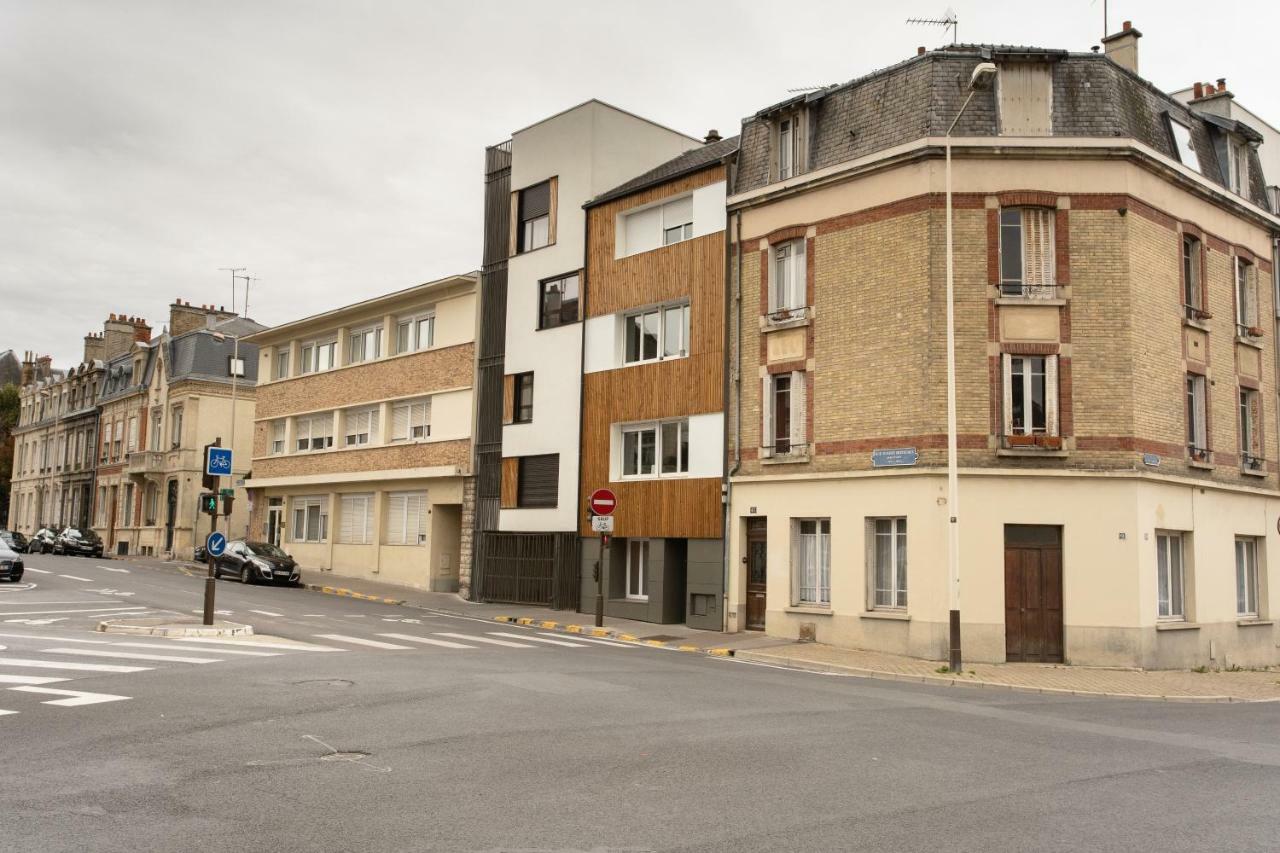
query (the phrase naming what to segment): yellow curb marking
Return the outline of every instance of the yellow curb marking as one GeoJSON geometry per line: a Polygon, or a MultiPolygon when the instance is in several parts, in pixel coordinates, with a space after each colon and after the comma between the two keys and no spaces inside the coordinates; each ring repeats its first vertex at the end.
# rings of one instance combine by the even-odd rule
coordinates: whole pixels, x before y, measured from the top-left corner
{"type": "Polygon", "coordinates": [[[665,647],[666,643],[662,641],[656,640],[644,640],[645,644],[656,647],[665,647]]]}
{"type": "Polygon", "coordinates": [[[595,628],[590,631],[592,636],[599,637],[609,637],[613,635],[610,629],[600,628],[595,628]]]}
{"type": "Polygon", "coordinates": [[[542,628],[547,629],[555,629],[559,627],[559,623],[552,621],[543,621],[540,623],[542,628]]]}
{"type": "Polygon", "coordinates": [[[731,650],[726,648],[714,648],[706,650],[706,654],[714,656],[729,656],[731,650]]]}
{"type": "Polygon", "coordinates": [[[624,633],[617,635],[616,639],[624,641],[633,642],[637,642],[638,638],[632,635],[624,633]]]}
{"type": "Polygon", "coordinates": [[[691,645],[682,645],[678,647],[678,651],[687,652],[694,652],[699,651],[698,647],[691,645]]]}
{"type": "Polygon", "coordinates": [[[564,629],[569,633],[573,633],[578,634],[582,633],[583,629],[581,626],[575,625],[569,625],[564,629]]]}

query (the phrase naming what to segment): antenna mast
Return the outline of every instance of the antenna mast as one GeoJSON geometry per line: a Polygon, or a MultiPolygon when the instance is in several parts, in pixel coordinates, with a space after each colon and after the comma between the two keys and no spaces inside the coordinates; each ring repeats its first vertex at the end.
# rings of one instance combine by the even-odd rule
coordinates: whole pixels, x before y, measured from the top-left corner
{"type": "Polygon", "coordinates": [[[906,19],[906,23],[920,25],[941,26],[945,32],[950,28],[952,35],[952,45],[958,44],[958,15],[948,6],[942,18],[922,18],[918,17],[906,19]]]}
{"type": "Polygon", "coordinates": [[[228,271],[231,275],[231,292],[232,298],[231,302],[232,312],[235,313],[236,291],[236,287],[237,273],[242,273],[246,271],[246,268],[219,268],[220,271],[228,271]]]}

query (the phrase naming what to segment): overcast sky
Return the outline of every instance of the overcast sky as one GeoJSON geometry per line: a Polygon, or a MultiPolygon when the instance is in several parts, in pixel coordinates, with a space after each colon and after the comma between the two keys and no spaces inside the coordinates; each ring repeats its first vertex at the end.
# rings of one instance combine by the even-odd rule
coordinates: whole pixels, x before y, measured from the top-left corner
{"type": "MultiPolygon", "coordinates": [[[[254,277],[249,314],[271,325],[480,265],[483,147],[541,118],[594,96],[699,138],[710,127],[732,135],[743,116],[787,96],[787,88],[842,82],[948,41],[940,29],[904,24],[906,14],[941,17],[949,0],[790,2],[445,2],[230,0],[0,0],[0,347],[49,353],[60,367],[80,361],[82,337],[113,311],[147,317],[159,333],[173,298],[231,306],[227,266],[246,266],[254,277]]],[[[1275,48],[1280,5],[1271,0],[1204,2],[1112,0],[1112,31],[1127,17],[1141,30],[1140,71],[1165,90],[1224,76],[1240,102],[1280,125],[1275,48]]],[[[1087,50],[1103,35],[1103,0],[957,2],[961,40],[1087,50]]]]}

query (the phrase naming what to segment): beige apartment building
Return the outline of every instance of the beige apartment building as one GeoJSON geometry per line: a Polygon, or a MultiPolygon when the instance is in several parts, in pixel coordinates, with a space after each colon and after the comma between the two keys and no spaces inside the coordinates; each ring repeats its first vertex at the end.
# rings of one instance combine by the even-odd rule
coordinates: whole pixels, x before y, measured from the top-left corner
{"type": "Polygon", "coordinates": [[[1272,246],[1280,221],[1269,208],[1252,128],[1174,101],[1136,74],[1138,32],[1127,27],[1100,53],[952,45],[847,83],[792,98],[744,120],[736,174],[728,200],[733,259],[731,349],[728,627],[946,660],[949,610],[960,609],[965,661],[1011,660],[1153,667],[1280,663],[1280,583],[1269,580],[1280,553],[1272,246]],[[970,93],[965,85],[981,62],[995,64],[995,84],[976,88],[952,134],[959,503],[948,506],[947,437],[945,137],[970,93]],[[948,527],[955,514],[960,532],[958,600],[948,572],[948,527]]]}
{"type": "MultiPolygon", "coordinates": [[[[242,479],[248,471],[252,445],[257,347],[235,340],[265,328],[260,324],[218,308],[176,300],[170,307],[168,331],[153,338],[144,320],[121,317],[115,321],[135,327],[129,349],[108,359],[100,400],[100,437],[94,525],[109,553],[189,558],[211,529],[209,517],[199,513],[198,496],[202,490],[204,446],[215,441],[234,449],[234,480],[242,479]]],[[[244,500],[235,503],[230,521],[231,532],[245,530],[249,510],[244,500]]]]}
{"type": "Polygon", "coordinates": [[[278,326],[247,339],[261,349],[251,477],[247,483],[253,509],[246,538],[280,545],[305,568],[441,591],[455,591],[470,578],[474,496],[472,439],[474,420],[475,337],[478,312],[477,273],[448,277],[278,326]]]}

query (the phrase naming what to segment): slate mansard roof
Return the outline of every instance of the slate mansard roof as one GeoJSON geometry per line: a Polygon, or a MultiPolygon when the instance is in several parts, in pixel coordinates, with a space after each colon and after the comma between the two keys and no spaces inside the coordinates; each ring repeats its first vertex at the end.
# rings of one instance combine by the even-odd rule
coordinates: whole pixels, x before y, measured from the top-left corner
{"type": "MultiPolygon", "coordinates": [[[[1099,54],[1016,46],[956,45],[932,51],[842,84],[795,97],[764,109],[743,120],[734,194],[754,190],[769,183],[770,120],[780,112],[806,106],[809,111],[809,171],[818,170],[923,138],[944,136],[965,98],[971,73],[978,62],[1047,62],[1052,74],[1052,135],[1064,137],[1131,138],[1171,158],[1179,160],[1167,120],[1171,118],[1189,127],[1204,179],[1226,187],[1225,131],[1233,130],[1250,139],[1257,134],[1246,126],[1226,128],[1223,122],[1193,111],[1144,79],[1099,54]]],[[[999,136],[999,120],[995,87],[977,92],[953,134],[958,137],[999,136]]],[[[1251,151],[1249,200],[1267,210],[1264,176],[1256,151],[1251,151]]]]}

